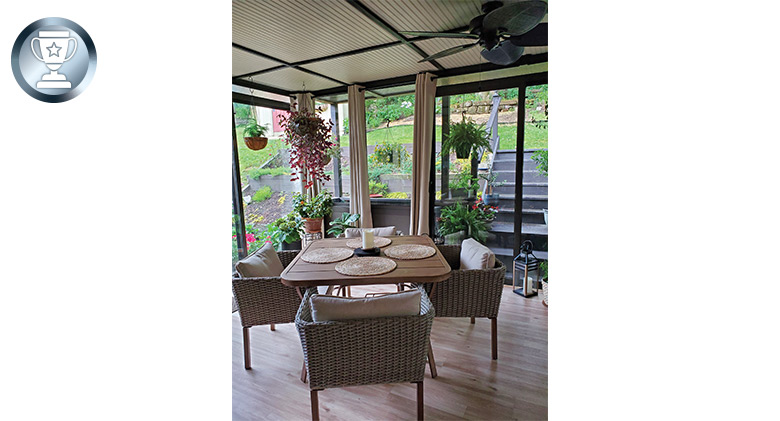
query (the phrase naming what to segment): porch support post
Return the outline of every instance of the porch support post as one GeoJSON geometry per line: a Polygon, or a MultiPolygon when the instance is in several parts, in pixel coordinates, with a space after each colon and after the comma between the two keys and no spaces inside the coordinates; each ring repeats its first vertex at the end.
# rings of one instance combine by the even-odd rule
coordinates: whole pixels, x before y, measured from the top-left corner
{"type": "MultiPolygon", "coordinates": [[[[442,199],[448,197],[449,189],[449,168],[450,164],[449,159],[449,154],[445,154],[442,149],[441,156],[441,185],[442,199]]],[[[449,135],[450,129],[450,96],[442,96],[442,142],[449,135]]]]}
{"type": "Polygon", "coordinates": [[[340,159],[341,153],[339,124],[338,111],[338,104],[330,104],[331,113],[331,121],[333,122],[332,131],[332,137],[336,145],[339,149],[338,159],[333,159],[334,185],[334,197],[342,197],[342,181],[340,163],[340,159]]]}
{"type": "Polygon", "coordinates": [[[513,256],[517,256],[520,251],[520,246],[523,240],[522,227],[523,192],[524,148],[525,110],[526,87],[526,83],[520,83],[518,87],[518,104],[517,111],[516,160],[514,218],[514,239],[513,256]]]}
{"type": "Polygon", "coordinates": [[[232,174],[232,178],[233,212],[238,218],[234,221],[237,237],[238,259],[242,259],[247,256],[248,252],[245,231],[245,222],[244,215],[240,173],[236,132],[235,119],[235,110],[233,104],[232,107],[232,174]]]}

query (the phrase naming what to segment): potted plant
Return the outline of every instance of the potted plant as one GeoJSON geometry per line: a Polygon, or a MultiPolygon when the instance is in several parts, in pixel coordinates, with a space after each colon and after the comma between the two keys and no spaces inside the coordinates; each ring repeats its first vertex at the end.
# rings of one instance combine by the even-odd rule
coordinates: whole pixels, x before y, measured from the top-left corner
{"type": "Polygon", "coordinates": [[[354,223],[360,218],[360,214],[352,214],[345,212],[339,218],[332,221],[328,224],[332,227],[327,231],[327,234],[330,234],[337,238],[342,236],[347,228],[355,228],[354,223]]]}
{"type": "Polygon", "coordinates": [[[243,126],[244,130],[243,132],[245,144],[252,150],[260,150],[266,147],[268,139],[265,135],[268,129],[267,126],[258,124],[256,120],[253,119],[243,126]]]}
{"type": "Polygon", "coordinates": [[[472,177],[470,173],[465,171],[456,175],[453,181],[450,185],[450,193],[452,198],[456,198],[471,197],[475,194],[479,187],[476,177],[472,177]]]}
{"type": "Polygon", "coordinates": [[[485,180],[487,185],[487,190],[483,196],[484,204],[492,206],[498,206],[500,198],[500,194],[494,192],[494,188],[502,186],[505,184],[502,180],[501,182],[497,181],[497,177],[492,171],[488,174],[480,174],[479,177],[485,180]]]}
{"type": "Polygon", "coordinates": [[[487,222],[485,214],[474,204],[471,208],[460,203],[455,203],[454,205],[443,207],[441,211],[441,216],[438,220],[439,224],[439,235],[443,236],[447,242],[447,235],[456,234],[465,238],[473,238],[483,244],[487,237],[487,222]]]}
{"type": "Polygon", "coordinates": [[[331,215],[332,211],[332,200],[330,192],[324,191],[311,198],[296,192],[293,197],[293,210],[303,219],[304,229],[305,233],[313,233],[320,232],[322,228],[322,222],[323,218],[331,215]]]}
{"type": "Polygon", "coordinates": [[[335,144],[330,141],[332,122],[326,122],[316,115],[307,111],[294,111],[280,118],[280,124],[284,131],[284,140],[290,147],[290,164],[295,174],[291,181],[299,180],[297,173],[306,173],[304,189],[308,189],[316,182],[323,180],[330,180],[330,176],[324,173],[324,169],[328,156],[328,152],[335,144]]]}
{"type": "Polygon", "coordinates": [[[303,227],[303,220],[297,213],[293,212],[272,222],[268,227],[269,233],[275,245],[280,245],[282,250],[301,250],[301,239],[300,232],[303,227]]]}
{"type": "Polygon", "coordinates": [[[546,307],[548,304],[548,263],[549,262],[545,261],[540,264],[540,269],[542,280],[541,279],[543,294],[543,303],[546,307]]]}
{"type": "MultiPolygon", "coordinates": [[[[548,150],[544,149],[540,149],[535,152],[531,157],[537,164],[537,170],[540,175],[547,177],[548,175],[548,150]]],[[[548,209],[543,209],[544,214],[544,218],[545,224],[548,224],[548,209]]]]}
{"type": "Polygon", "coordinates": [[[461,122],[450,125],[450,134],[445,136],[442,145],[442,150],[446,155],[452,150],[454,150],[458,159],[463,159],[468,158],[470,154],[477,152],[480,148],[484,148],[492,152],[489,140],[489,136],[485,130],[484,124],[478,125],[471,120],[466,118],[464,113],[461,122]]]}

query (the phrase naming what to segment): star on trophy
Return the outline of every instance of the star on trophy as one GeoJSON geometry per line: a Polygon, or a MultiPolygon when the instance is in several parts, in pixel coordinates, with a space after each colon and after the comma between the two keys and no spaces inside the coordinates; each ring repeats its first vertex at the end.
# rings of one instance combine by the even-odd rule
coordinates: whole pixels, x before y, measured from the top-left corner
{"type": "Polygon", "coordinates": [[[75,38],[71,37],[69,31],[39,31],[39,36],[32,39],[31,46],[34,56],[40,61],[44,62],[51,72],[42,76],[42,80],[36,83],[37,88],[71,88],[71,82],[66,80],[66,75],[56,72],[60,67],[74,56],[77,48],[77,42],[75,38]],[[39,40],[39,48],[43,57],[39,57],[35,49],[35,41],[39,40]],[[73,50],[68,57],[67,54],[70,39],[74,45],[73,50]]]}

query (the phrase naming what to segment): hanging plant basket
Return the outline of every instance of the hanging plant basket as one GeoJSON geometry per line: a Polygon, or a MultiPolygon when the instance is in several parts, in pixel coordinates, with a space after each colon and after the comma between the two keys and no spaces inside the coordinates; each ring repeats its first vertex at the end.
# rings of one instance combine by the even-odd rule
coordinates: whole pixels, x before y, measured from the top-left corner
{"type": "Polygon", "coordinates": [[[469,156],[471,151],[471,147],[472,146],[468,145],[466,146],[461,148],[457,148],[456,151],[456,157],[459,159],[467,159],[469,156]]]}
{"type": "Polygon", "coordinates": [[[244,139],[246,146],[250,149],[255,151],[264,149],[268,142],[268,137],[245,137],[244,139]]]}

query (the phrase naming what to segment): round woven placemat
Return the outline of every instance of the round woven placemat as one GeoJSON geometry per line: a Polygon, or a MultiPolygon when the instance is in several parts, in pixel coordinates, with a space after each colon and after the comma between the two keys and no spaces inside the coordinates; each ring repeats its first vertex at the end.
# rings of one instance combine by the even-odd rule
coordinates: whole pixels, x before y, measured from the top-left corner
{"type": "Polygon", "coordinates": [[[310,250],[306,252],[301,256],[301,260],[310,263],[331,263],[344,260],[352,256],[354,252],[353,250],[339,247],[340,248],[319,248],[314,250],[310,250]]]}
{"type": "MultiPolygon", "coordinates": [[[[374,237],[374,243],[375,247],[384,247],[391,244],[392,240],[388,238],[382,237],[374,237]]],[[[355,238],[347,241],[346,246],[354,249],[357,248],[362,248],[362,238],[355,238]]]]}
{"type": "Polygon", "coordinates": [[[361,276],[379,275],[390,272],[396,268],[397,264],[392,260],[382,257],[358,257],[356,258],[341,262],[335,265],[335,270],[339,273],[344,275],[361,276]]]}
{"type": "Polygon", "coordinates": [[[429,246],[412,244],[407,244],[405,245],[399,245],[390,247],[385,250],[384,251],[385,256],[397,259],[406,260],[410,260],[421,259],[433,256],[436,252],[435,248],[429,246]]]}

